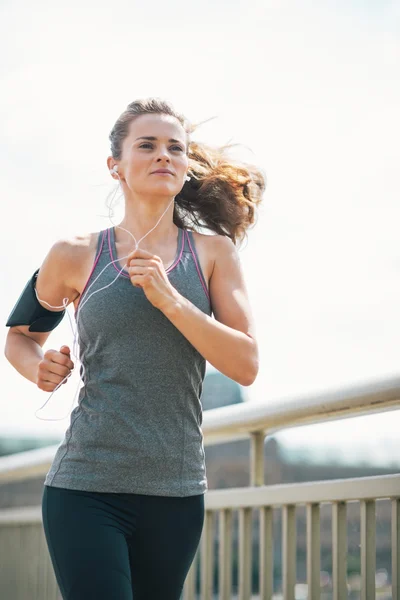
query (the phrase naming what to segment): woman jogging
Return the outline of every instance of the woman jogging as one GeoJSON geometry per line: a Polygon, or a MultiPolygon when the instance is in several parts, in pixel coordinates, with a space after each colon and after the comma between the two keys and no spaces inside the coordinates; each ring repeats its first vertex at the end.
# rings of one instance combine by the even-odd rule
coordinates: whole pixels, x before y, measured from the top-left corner
{"type": "Polygon", "coordinates": [[[264,177],[256,168],[231,161],[223,151],[190,141],[191,126],[167,103],[156,98],[132,102],[115,123],[110,135],[111,153],[107,163],[111,175],[119,184],[125,200],[125,214],[120,224],[98,232],[56,242],[24,290],[9,318],[6,356],[14,367],[42,390],[52,392],[67,379],[74,367],[69,346],[42,351],[44,344],[65,313],[59,308],[74,303],[83,376],[77,407],[71,413],[69,426],[46,476],[43,497],[43,525],[58,585],[65,600],[178,600],[200,539],[204,514],[204,494],[207,489],[200,400],[206,362],[245,387],[253,382],[258,372],[258,352],[248,300],[235,244],[252,224],[264,189],[264,177]],[[207,228],[213,235],[198,233],[200,227],[207,228]]]}

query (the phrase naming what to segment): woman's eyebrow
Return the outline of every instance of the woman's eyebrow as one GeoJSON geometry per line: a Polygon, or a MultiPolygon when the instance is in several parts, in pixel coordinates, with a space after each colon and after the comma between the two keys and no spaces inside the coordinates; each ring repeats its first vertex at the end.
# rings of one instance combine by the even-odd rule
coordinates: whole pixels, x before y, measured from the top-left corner
{"type": "MultiPolygon", "coordinates": [[[[136,139],[135,141],[142,139],[152,141],[156,141],[158,138],[154,136],[141,136],[137,138],[136,139]]],[[[172,138],[167,141],[174,143],[178,143],[183,144],[183,142],[179,140],[173,139],[172,138]]]]}

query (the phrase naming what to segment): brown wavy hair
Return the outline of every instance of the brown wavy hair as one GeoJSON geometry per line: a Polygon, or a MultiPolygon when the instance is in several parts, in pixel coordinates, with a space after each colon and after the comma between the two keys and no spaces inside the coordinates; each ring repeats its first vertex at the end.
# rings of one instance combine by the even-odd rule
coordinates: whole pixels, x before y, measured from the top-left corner
{"type": "Polygon", "coordinates": [[[246,230],[255,223],[256,208],[261,201],[265,187],[265,178],[261,170],[252,165],[234,161],[226,154],[231,145],[215,148],[190,140],[190,135],[197,127],[188,122],[184,116],[176,112],[169,102],[156,98],[150,98],[131,102],[118,119],[110,132],[111,152],[114,159],[120,160],[122,152],[122,144],[129,132],[130,123],[139,116],[146,114],[157,114],[173,116],[178,120],[186,132],[189,164],[190,181],[186,182],[181,191],[175,198],[173,221],[178,227],[190,229],[206,228],[220,235],[228,236],[235,244],[246,236],[246,230]]]}

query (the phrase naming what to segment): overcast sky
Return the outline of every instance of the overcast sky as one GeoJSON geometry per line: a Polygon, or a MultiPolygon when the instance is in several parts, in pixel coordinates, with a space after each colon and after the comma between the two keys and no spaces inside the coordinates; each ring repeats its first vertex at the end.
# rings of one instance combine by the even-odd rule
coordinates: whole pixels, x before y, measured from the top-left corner
{"type": "MultiPolygon", "coordinates": [[[[325,390],[400,374],[400,204],[399,163],[400,115],[400,1],[328,0],[324,2],[271,0],[136,3],[123,0],[118,2],[1,0],[0,9],[1,94],[0,99],[1,158],[0,183],[4,217],[0,246],[2,296],[0,300],[4,323],[25,284],[56,239],[109,227],[105,201],[113,186],[106,165],[109,130],[130,100],[154,95],[168,99],[194,123],[216,116],[196,132],[195,139],[218,145],[231,141],[243,144],[236,156],[257,163],[266,173],[268,185],[259,219],[241,253],[260,343],[261,369],[256,383],[246,390],[250,401],[264,402],[283,395],[325,390]]],[[[34,432],[40,435],[62,434],[69,420],[47,422],[36,419],[35,412],[48,397],[16,373],[3,356],[0,366],[1,383],[0,432],[34,432]]],[[[327,445],[339,443],[345,453],[357,435],[361,446],[373,436],[379,447],[396,444],[400,423],[400,410],[389,414],[340,423],[286,432],[287,444],[323,440],[327,445]]],[[[59,418],[68,413],[78,384],[77,377],[53,396],[42,416],[59,418]]],[[[69,322],[66,318],[49,339],[48,348],[72,342],[69,322]]]]}

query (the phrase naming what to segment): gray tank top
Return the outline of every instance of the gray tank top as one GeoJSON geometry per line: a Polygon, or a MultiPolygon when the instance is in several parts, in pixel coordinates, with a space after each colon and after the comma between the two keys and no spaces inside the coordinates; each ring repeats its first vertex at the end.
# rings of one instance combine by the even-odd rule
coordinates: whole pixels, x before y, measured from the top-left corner
{"type": "MultiPolygon", "coordinates": [[[[132,285],[127,271],[123,271],[112,285],[96,294],[84,305],[85,297],[113,281],[122,266],[119,262],[109,265],[87,293],[88,288],[105,266],[117,257],[113,227],[100,232],[94,265],[85,288],[78,323],[80,346],[80,359],[85,369],[85,380],[79,394],[78,405],[72,412],[69,426],[45,480],[45,485],[88,491],[174,496],[189,496],[204,493],[207,489],[202,423],[202,408],[200,399],[205,371],[205,360],[171,322],[147,300],[143,290],[132,285]]],[[[169,280],[178,291],[204,313],[211,315],[210,299],[196,250],[192,232],[179,229],[177,252],[173,263],[167,270],[169,280]]]]}

